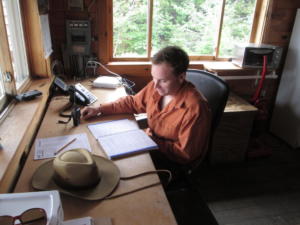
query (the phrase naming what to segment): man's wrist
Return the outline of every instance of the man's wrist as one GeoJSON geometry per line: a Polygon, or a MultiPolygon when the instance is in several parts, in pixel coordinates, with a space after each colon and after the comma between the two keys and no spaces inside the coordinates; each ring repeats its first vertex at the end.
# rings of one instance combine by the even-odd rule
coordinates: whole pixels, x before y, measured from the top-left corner
{"type": "Polygon", "coordinates": [[[97,116],[100,116],[102,114],[101,110],[101,106],[99,106],[97,112],[97,116]]]}

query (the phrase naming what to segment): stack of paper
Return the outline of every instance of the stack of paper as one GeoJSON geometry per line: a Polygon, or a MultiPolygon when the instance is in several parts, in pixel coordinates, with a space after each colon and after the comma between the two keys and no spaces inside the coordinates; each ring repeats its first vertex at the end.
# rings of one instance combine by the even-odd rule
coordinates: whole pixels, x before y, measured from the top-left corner
{"type": "Polygon", "coordinates": [[[91,217],[85,217],[81,218],[75,219],[64,221],[62,225],[112,225],[111,219],[109,218],[100,218],[94,219],[91,217]]]}
{"type": "Polygon", "coordinates": [[[121,119],[123,120],[118,120],[87,125],[92,133],[98,141],[110,159],[115,159],[123,157],[134,154],[143,152],[158,148],[157,144],[142,130],[138,126],[135,121],[133,121],[126,119],[121,119]]]}
{"type": "Polygon", "coordinates": [[[75,219],[65,221],[64,220],[63,225],[94,225],[93,219],[90,217],[85,217],[81,218],[75,219]]]}
{"type": "Polygon", "coordinates": [[[91,152],[91,148],[87,137],[87,134],[83,133],[79,134],[78,134],[63,136],[54,137],[46,138],[42,138],[36,139],[35,144],[35,153],[34,158],[35,160],[55,157],[58,150],[62,148],[63,146],[67,146],[62,150],[65,151],[77,148],[82,148],[86,149],[91,152]],[[68,146],[68,143],[72,143],[70,144],[68,146]]]}

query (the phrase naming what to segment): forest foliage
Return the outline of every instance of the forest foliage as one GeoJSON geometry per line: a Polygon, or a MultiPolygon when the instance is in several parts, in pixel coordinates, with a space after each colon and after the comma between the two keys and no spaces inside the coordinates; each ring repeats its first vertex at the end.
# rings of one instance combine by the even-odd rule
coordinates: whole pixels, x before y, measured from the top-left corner
{"type": "MultiPolygon", "coordinates": [[[[215,50],[217,43],[218,34],[221,12],[222,0],[153,0],[152,33],[151,41],[152,45],[152,54],[161,48],[168,45],[176,45],[181,47],[187,51],[189,55],[215,55],[215,50]]],[[[148,0],[113,0],[113,53],[114,57],[147,57],[148,7],[148,0]]],[[[249,41],[251,31],[256,0],[226,0],[224,13],[219,55],[222,57],[230,57],[235,43],[244,43],[249,41]]]]}

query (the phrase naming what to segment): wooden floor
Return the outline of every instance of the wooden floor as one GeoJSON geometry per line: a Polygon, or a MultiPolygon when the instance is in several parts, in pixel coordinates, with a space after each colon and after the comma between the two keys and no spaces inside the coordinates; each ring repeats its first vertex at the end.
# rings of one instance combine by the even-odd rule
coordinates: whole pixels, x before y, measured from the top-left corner
{"type": "Polygon", "coordinates": [[[220,225],[300,225],[300,150],[292,150],[286,144],[270,135],[266,135],[263,139],[264,146],[272,150],[271,156],[252,159],[240,164],[228,165],[222,165],[204,168],[201,173],[197,181],[197,188],[200,192],[202,197],[207,203],[214,216],[220,225]]]}

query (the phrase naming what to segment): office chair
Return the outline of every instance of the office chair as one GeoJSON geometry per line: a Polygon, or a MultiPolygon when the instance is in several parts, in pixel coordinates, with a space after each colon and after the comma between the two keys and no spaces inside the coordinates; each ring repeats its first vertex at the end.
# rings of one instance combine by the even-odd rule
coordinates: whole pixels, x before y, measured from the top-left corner
{"type": "Polygon", "coordinates": [[[227,83],[222,79],[216,75],[209,72],[203,70],[189,69],[186,74],[186,80],[187,80],[194,84],[197,89],[205,96],[211,109],[212,116],[211,131],[211,139],[214,132],[219,123],[223,113],[228,98],[229,92],[229,87],[227,83]]]}
{"type": "MultiPolygon", "coordinates": [[[[217,221],[214,217],[207,204],[202,198],[200,193],[197,189],[195,181],[196,176],[203,159],[201,159],[194,164],[183,167],[184,173],[185,171],[184,183],[174,188],[169,189],[166,186],[166,194],[171,207],[179,225],[188,224],[192,225],[195,224],[218,225],[217,221]]],[[[201,70],[189,69],[186,74],[186,79],[195,85],[195,86],[206,98],[211,109],[212,116],[208,150],[205,157],[207,162],[209,161],[212,141],[214,133],[221,119],[229,94],[229,87],[221,78],[211,73],[201,70]]]]}
{"type": "Polygon", "coordinates": [[[204,159],[209,163],[210,157],[211,147],[214,133],[220,121],[225,108],[229,93],[229,87],[227,83],[223,79],[218,76],[206,71],[202,70],[192,69],[188,69],[186,73],[186,80],[187,80],[194,84],[197,89],[205,96],[207,100],[211,110],[211,129],[210,131],[208,149],[206,155],[201,159],[190,165],[189,164],[185,169],[189,175],[195,172],[204,159]]]}

